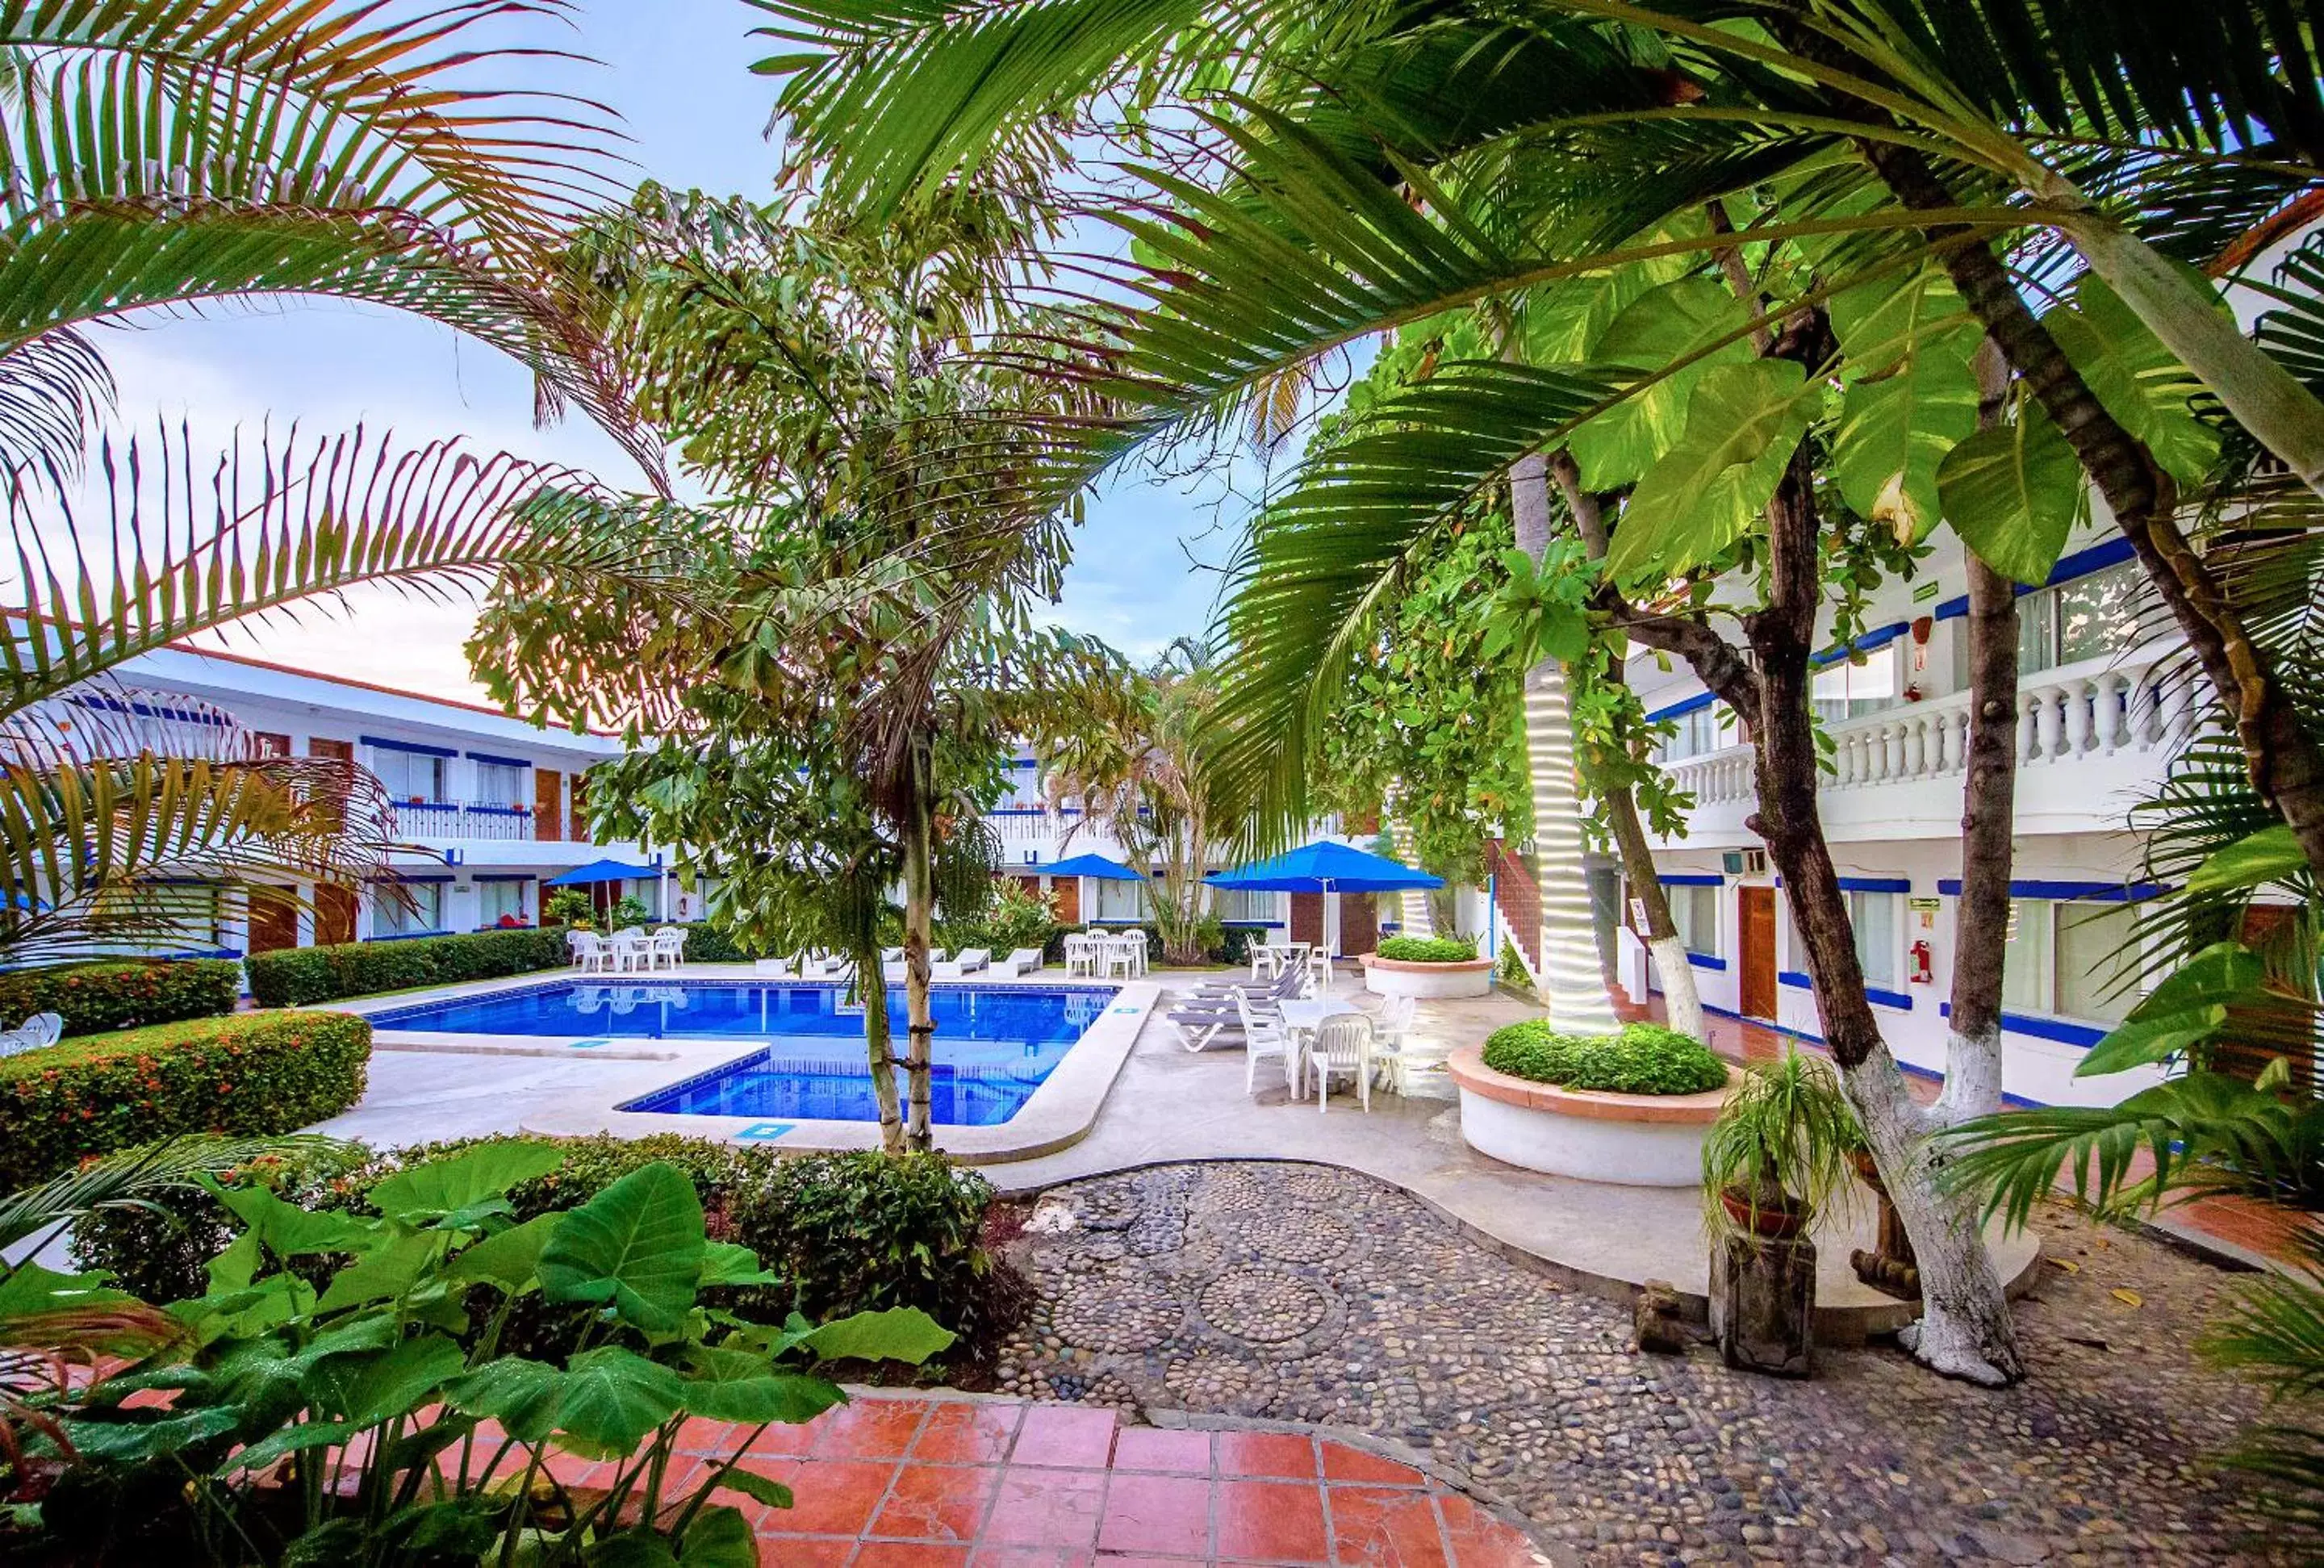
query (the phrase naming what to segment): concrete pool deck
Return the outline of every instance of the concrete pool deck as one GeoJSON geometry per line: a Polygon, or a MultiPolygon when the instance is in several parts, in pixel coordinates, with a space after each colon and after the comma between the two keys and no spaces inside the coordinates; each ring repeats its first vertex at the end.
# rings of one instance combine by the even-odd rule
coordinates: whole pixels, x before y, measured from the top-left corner
{"type": "MultiPolygon", "coordinates": [[[[1244,1053],[1231,1046],[1189,1054],[1165,1019],[1172,994],[1230,972],[1177,972],[1138,983],[1137,1016],[1107,1011],[1052,1075],[1052,1084],[1074,1069],[1055,1111],[1028,1124],[1041,1093],[1009,1122],[991,1128],[939,1128],[939,1146],[1012,1195],[1028,1198],[1060,1184],[1142,1167],[1204,1160],[1282,1160],[1336,1165],[1404,1189],[1475,1238],[1576,1288],[1619,1300],[1649,1277],[1670,1280],[1697,1316],[1706,1308],[1709,1262],[1696,1191],[1602,1184],[1524,1171],[1479,1155],[1462,1140],[1453,1087],[1442,1065],[1447,1053],[1534,1010],[1507,994],[1421,1002],[1413,1034],[1409,1093],[1375,1095],[1369,1114],[1341,1096],[1320,1114],[1312,1100],[1293,1102],[1279,1079],[1246,1093],[1244,1053]]],[[[534,1039],[515,1049],[477,1053],[470,1037],[406,1035],[383,1030],[364,1104],[317,1130],[386,1145],[499,1131],[554,1136],[678,1132],[790,1149],[877,1148],[874,1124],[798,1121],[770,1136],[750,1137],[750,1119],[614,1111],[622,1102],[751,1053],[732,1042],[651,1041],[669,1055],[640,1061],[534,1039]]],[[[1830,1343],[1853,1342],[1904,1326],[1918,1309],[1866,1287],[1848,1266],[1850,1250],[1872,1245],[1876,1213],[1868,1196],[1853,1212],[1828,1214],[1819,1228],[1819,1334],[1830,1343]]],[[[1990,1231],[1997,1265],[2015,1291],[2031,1287],[2040,1257],[2037,1239],[1990,1231]]],[[[678,978],[708,982],[754,979],[746,965],[687,965],[678,978]]],[[[532,976],[453,989],[466,995],[540,982],[532,976]]],[[[440,999],[432,992],[382,1000],[372,1012],[440,999]]],[[[1055,973],[994,984],[1056,985],[1055,973]]]]}

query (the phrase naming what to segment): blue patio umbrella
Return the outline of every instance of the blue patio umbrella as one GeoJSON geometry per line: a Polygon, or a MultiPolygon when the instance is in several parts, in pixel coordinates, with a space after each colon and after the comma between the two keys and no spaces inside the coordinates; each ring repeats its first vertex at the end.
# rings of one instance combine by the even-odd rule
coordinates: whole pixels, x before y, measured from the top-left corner
{"type": "Polygon", "coordinates": [[[1306,893],[1368,893],[1433,889],[1443,886],[1443,879],[1389,859],[1332,841],[1318,841],[1274,858],[1206,877],[1208,886],[1229,890],[1306,893]]]}
{"type": "Polygon", "coordinates": [[[544,881],[544,886],[583,886],[635,879],[656,879],[660,873],[657,867],[634,865],[606,858],[564,872],[544,881]]]}
{"type": "Polygon", "coordinates": [[[1028,869],[1038,874],[1055,877],[1087,877],[1103,881],[1144,881],[1144,876],[1139,872],[1095,853],[1084,853],[1050,865],[1028,869]]]}

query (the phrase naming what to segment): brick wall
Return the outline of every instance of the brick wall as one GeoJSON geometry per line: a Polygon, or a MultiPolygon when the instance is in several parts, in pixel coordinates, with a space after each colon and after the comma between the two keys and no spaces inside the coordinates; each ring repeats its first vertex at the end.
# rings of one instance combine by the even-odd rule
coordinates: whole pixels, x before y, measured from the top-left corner
{"type": "Polygon", "coordinates": [[[1323,939],[1323,895],[1295,893],[1290,898],[1289,941],[1321,945],[1323,939]]]}
{"type": "Polygon", "coordinates": [[[1523,955],[1537,973],[1539,964],[1540,909],[1537,886],[1533,873],[1504,840],[1490,840],[1486,855],[1488,871],[1493,875],[1495,900],[1517,936],[1523,955]]]}
{"type": "Polygon", "coordinates": [[[1376,951],[1378,945],[1378,918],[1376,899],[1370,895],[1347,895],[1341,898],[1341,953],[1351,957],[1376,951]]]}

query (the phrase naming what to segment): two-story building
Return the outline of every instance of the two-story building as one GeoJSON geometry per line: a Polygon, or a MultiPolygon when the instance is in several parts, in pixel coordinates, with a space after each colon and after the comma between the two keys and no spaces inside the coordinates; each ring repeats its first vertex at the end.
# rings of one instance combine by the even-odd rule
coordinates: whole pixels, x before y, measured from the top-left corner
{"type": "Polygon", "coordinates": [[[357,898],[340,889],[300,887],[306,910],[263,901],[253,909],[222,890],[209,919],[211,947],[231,955],[300,945],[461,932],[539,921],[547,879],[607,858],[649,873],[604,885],[606,896],[636,895],[656,918],[687,918],[698,914],[699,899],[684,894],[668,871],[669,857],[648,854],[637,844],[593,842],[582,776],[591,765],[621,753],[613,737],[543,730],[486,707],[298,670],[240,654],[171,648],[142,657],[123,670],[123,680],[143,691],[189,696],[214,704],[277,754],[347,759],[367,768],[383,782],[394,805],[396,836],[409,850],[396,857],[397,890],[357,898]]]}
{"type": "MultiPolygon", "coordinates": [[[[2170,760],[2202,715],[2198,678],[2126,545],[2109,527],[2076,537],[2043,587],[2021,591],[2015,853],[2005,994],[2005,1090],[2042,1103],[2109,1103],[2154,1080],[2149,1074],[2074,1079],[2079,1058],[2138,1000],[2137,979],[2119,959],[2133,943],[2134,905],[2157,890],[2140,881],[2142,845],[2130,809],[2157,794],[2170,760]]],[[[1870,605],[1859,634],[1820,654],[1812,699],[1833,749],[1819,806],[1854,921],[1860,959],[1886,1039],[1907,1066],[1941,1071],[1951,974],[1968,731],[1965,565],[1950,533],[1914,580],[1887,585],[1870,605]]],[[[1640,653],[1628,671],[1650,715],[1677,726],[1660,756],[1674,782],[1694,797],[1683,835],[1656,841],[1655,861],[1706,1006],[1812,1038],[1817,1019],[1800,946],[1759,840],[1744,824],[1756,807],[1750,752],[1732,715],[1684,670],[1640,653]]],[[[1634,995],[1659,985],[1641,945],[1626,930],[1620,939],[1619,973],[1634,995]]]]}

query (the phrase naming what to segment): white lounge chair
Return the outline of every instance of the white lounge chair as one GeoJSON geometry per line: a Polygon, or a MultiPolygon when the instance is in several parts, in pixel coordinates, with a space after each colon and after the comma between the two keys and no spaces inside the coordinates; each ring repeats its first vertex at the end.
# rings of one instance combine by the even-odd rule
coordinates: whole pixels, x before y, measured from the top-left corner
{"type": "Polygon", "coordinates": [[[1287,1084],[1291,1070],[1290,1042],[1279,1016],[1254,1010],[1250,1000],[1237,991],[1234,1000],[1240,1021],[1247,1056],[1246,1093],[1255,1091],[1259,1060],[1270,1056],[1283,1063],[1287,1084]]]}
{"type": "Polygon", "coordinates": [[[1198,1053],[1215,1044],[1244,1035],[1243,1015],[1246,1010],[1270,1019],[1278,1019],[1278,1001],[1296,993],[1233,985],[1220,996],[1196,996],[1164,1014],[1166,1019],[1177,1032],[1182,1045],[1190,1052],[1198,1053]]]}
{"type": "Polygon", "coordinates": [[[32,1015],[14,1029],[0,1033],[0,1058],[55,1045],[63,1034],[63,1019],[58,1012],[43,1011],[32,1015]]]}
{"type": "Polygon", "coordinates": [[[1013,977],[1038,973],[1043,968],[1045,960],[1040,949],[1020,948],[1012,951],[994,965],[995,973],[1007,974],[1013,977]]]}
{"type": "Polygon", "coordinates": [[[753,966],[756,975],[778,979],[797,977],[798,971],[798,955],[772,956],[756,960],[753,966]]]}
{"type": "Polygon", "coordinates": [[[1316,1028],[1300,1061],[1298,1093],[1304,1094],[1306,1075],[1312,1070],[1315,1078],[1319,1112],[1325,1111],[1331,1076],[1336,1073],[1353,1078],[1363,1111],[1369,1111],[1373,1027],[1370,1016],[1353,1012],[1328,1017],[1316,1028]]]}
{"type": "Polygon", "coordinates": [[[903,948],[899,946],[882,948],[880,955],[882,978],[890,982],[902,982],[908,978],[903,948]]]}
{"type": "Polygon", "coordinates": [[[947,962],[936,963],[932,966],[932,973],[937,977],[957,979],[988,968],[991,962],[990,950],[979,948],[964,948],[947,962]]]}

